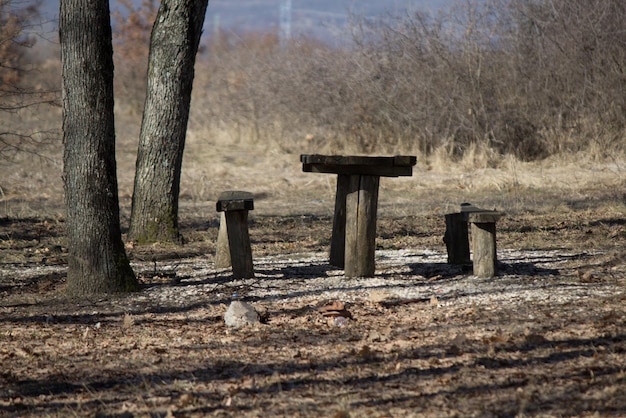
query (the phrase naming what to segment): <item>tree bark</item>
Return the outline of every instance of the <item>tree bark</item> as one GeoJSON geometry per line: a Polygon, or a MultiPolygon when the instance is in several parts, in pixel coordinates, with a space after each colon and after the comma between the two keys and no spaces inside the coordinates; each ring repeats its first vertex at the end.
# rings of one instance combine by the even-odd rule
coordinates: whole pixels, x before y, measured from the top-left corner
{"type": "Polygon", "coordinates": [[[62,66],[64,165],[63,175],[65,191],[66,215],[66,227],[69,253],[68,262],[67,291],[73,295],[82,295],[137,290],[138,284],[128,260],[121,237],[117,181],[116,177],[113,81],[113,58],[109,6],[108,0],[61,0],[59,30],[62,66]]]}
{"type": "Polygon", "coordinates": [[[183,155],[194,74],[194,67],[208,0],[162,0],[151,35],[147,91],[138,151],[130,225],[129,238],[142,244],[154,242],[181,242],[178,224],[178,202],[183,155]]]}

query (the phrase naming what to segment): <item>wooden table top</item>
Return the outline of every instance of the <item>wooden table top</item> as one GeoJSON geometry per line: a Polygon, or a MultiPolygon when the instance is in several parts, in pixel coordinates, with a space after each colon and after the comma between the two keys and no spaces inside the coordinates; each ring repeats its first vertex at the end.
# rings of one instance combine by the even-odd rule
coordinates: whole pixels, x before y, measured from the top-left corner
{"type": "Polygon", "coordinates": [[[335,174],[383,176],[387,177],[412,176],[412,169],[417,160],[415,156],[351,156],[333,155],[303,154],[299,157],[302,163],[304,172],[330,173],[335,174]]]}

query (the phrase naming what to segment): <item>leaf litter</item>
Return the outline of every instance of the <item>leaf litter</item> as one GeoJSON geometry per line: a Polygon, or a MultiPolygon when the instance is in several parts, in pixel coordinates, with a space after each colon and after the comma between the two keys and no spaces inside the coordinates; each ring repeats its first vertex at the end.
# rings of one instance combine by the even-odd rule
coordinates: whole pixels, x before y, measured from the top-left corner
{"type": "MultiPolygon", "coordinates": [[[[329,228],[328,220],[314,219],[323,226],[307,230],[305,244],[297,245],[279,235],[286,220],[257,219],[251,229],[276,234],[275,242],[254,242],[255,279],[235,280],[229,270],[216,270],[213,265],[214,236],[192,241],[183,257],[167,248],[129,249],[143,291],[133,295],[69,300],[63,296],[65,266],[62,253],[44,261],[45,252],[8,251],[0,264],[0,416],[334,416],[338,417],[473,416],[622,416],[626,414],[626,334],[625,329],[626,277],[620,252],[609,247],[536,250],[516,247],[514,233],[499,235],[499,276],[480,280],[462,267],[447,265],[445,250],[419,234],[404,234],[397,239],[382,239],[376,254],[376,276],[369,278],[347,278],[327,261],[326,240],[319,232],[329,228]],[[261,322],[235,330],[224,324],[224,315],[232,301],[246,301],[259,312],[261,322]]],[[[381,237],[389,227],[410,231],[416,219],[381,221],[381,237]]],[[[501,229],[515,229],[504,221],[501,229]]]]}

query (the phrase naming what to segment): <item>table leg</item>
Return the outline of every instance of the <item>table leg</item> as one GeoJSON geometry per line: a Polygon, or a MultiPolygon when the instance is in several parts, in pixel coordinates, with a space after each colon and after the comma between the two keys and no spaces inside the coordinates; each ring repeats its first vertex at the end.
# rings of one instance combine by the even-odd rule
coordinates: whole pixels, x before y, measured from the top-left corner
{"type": "Polygon", "coordinates": [[[348,192],[350,177],[349,175],[339,174],[337,178],[337,185],[335,207],[332,233],[330,249],[330,258],[329,263],[334,266],[344,269],[345,257],[345,239],[346,217],[346,197],[348,192]]]}
{"type": "Polygon", "coordinates": [[[379,185],[379,176],[357,175],[351,175],[349,179],[348,192],[346,198],[345,247],[345,276],[350,277],[372,277],[375,272],[375,248],[377,205],[379,185]]]}

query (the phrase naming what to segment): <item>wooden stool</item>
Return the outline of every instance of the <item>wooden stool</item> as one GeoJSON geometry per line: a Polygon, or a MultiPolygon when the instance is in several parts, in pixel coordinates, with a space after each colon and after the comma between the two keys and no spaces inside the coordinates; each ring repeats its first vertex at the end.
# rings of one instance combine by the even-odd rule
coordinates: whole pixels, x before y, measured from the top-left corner
{"type": "Polygon", "coordinates": [[[216,210],[221,213],[215,261],[215,268],[223,268],[232,267],[234,277],[238,279],[254,277],[254,272],[248,226],[248,211],[254,209],[253,197],[252,193],[241,191],[227,191],[220,194],[216,206],[216,210]]]}
{"type": "Polygon", "coordinates": [[[468,264],[472,262],[474,275],[484,278],[494,277],[496,273],[497,254],[496,249],[496,222],[505,214],[495,211],[482,209],[475,207],[464,202],[461,206],[461,213],[446,214],[446,230],[444,238],[448,253],[448,264],[468,264]],[[472,243],[473,263],[470,259],[469,233],[472,237],[472,243]]]}

